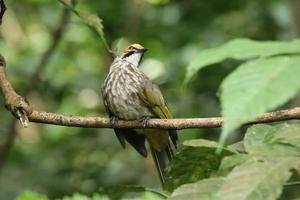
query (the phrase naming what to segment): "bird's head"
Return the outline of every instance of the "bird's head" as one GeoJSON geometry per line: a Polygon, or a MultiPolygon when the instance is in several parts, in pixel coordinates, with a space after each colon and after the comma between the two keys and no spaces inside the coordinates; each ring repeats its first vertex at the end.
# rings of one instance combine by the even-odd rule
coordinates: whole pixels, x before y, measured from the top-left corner
{"type": "Polygon", "coordinates": [[[148,50],[139,44],[133,44],[129,46],[122,52],[121,59],[125,60],[131,63],[136,66],[138,66],[142,60],[144,53],[148,50]]]}

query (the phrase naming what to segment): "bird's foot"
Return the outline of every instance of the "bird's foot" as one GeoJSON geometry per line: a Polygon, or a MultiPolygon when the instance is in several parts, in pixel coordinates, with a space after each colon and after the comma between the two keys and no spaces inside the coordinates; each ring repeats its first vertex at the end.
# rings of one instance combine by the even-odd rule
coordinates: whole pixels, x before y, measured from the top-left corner
{"type": "Polygon", "coordinates": [[[116,116],[111,116],[110,119],[110,123],[113,125],[111,126],[115,126],[116,122],[120,119],[116,116]]]}
{"type": "Polygon", "coordinates": [[[143,128],[146,128],[148,125],[148,121],[152,118],[149,116],[144,116],[142,117],[141,117],[139,121],[141,121],[143,124],[143,128]]]}

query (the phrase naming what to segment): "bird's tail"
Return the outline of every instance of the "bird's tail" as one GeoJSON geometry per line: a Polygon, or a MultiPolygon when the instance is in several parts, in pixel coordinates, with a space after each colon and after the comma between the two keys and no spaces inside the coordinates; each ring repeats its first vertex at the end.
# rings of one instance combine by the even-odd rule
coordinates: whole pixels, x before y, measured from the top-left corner
{"type": "Polygon", "coordinates": [[[159,151],[152,147],[150,147],[153,159],[157,170],[159,175],[162,186],[164,186],[164,185],[166,181],[168,169],[171,161],[174,155],[174,151],[169,143],[167,147],[164,149],[160,151],[159,151]]]}

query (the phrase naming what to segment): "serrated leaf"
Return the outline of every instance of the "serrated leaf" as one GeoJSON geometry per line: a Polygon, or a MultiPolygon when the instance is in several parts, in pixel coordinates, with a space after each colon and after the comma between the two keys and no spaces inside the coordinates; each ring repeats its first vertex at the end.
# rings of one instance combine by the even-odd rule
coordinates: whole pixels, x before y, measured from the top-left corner
{"type": "Polygon", "coordinates": [[[165,187],[168,191],[172,191],[179,186],[183,184],[190,183],[206,178],[213,174],[217,172],[217,170],[222,158],[227,155],[229,155],[232,153],[225,149],[221,154],[216,154],[217,143],[207,141],[203,140],[193,140],[189,142],[184,142],[187,144],[200,145],[201,142],[201,146],[186,146],[178,153],[176,155],[172,161],[170,171],[168,174],[168,178],[165,187]]]}
{"type": "Polygon", "coordinates": [[[256,117],[257,115],[279,106],[286,102],[295,95],[300,88],[300,80],[299,76],[300,72],[300,56],[282,56],[278,57],[271,57],[273,58],[255,60],[241,65],[224,80],[221,86],[221,100],[222,114],[224,118],[224,124],[220,141],[222,147],[228,134],[244,123],[256,117]]]}
{"type": "Polygon", "coordinates": [[[226,180],[216,195],[222,198],[222,200],[231,200],[235,199],[244,200],[273,200],[277,199],[280,195],[282,191],[283,184],[290,178],[291,174],[290,170],[296,167],[300,163],[294,158],[284,158],[280,159],[268,160],[263,160],[251,162],[247,162],[234,168],[228,176],[226,180]]]}
{"type": "Polygon", "coordinates": [[[219,167],[219,174],[226,174],[233,168],[237,165],[238,165],[245,162],[246,161],[252,157],[247,154],[234,154],[236,155],[227,156],[223,158],[219,167]]]}
{"type": "Polygon", "coordinates": [[[192,76],[198,71],[203,68],[208,66],[222,61],[229,58],[241,60],[253,58],[258,57],[265,57],[277,55],[282,54],[291,54],[300,53],[300,40],[295,40],[290,42],[280,41],[256,41],[248,39],[234,39],[219,47],[203,50],[192,60],[188,66],[186,75],[185,82],[189,81],[192,76]]]}
{"type": "Polygon", "coordinates": [[[225,179],[223,178],[208,178],[210,179],[205,179],[194,183],[186,184],[183,185],[176,189],[172,194],[170,198],[170,200],[180,200],[184,199],[193,200],[217,200],[221,199],[215,196],[215,195],[218,190],[222,185],[223,184],[225,179]]]}
{"type": "Polygon", "coordinates": [[[287,125],[289,124],[280,124],[275,126],[265,125],[255,125],[249,128],[246,133],[244,140],[244,144],[247,152],[252,155],[265,156],[271,156],[275,157],[284,156],[284,157],[289,156],[300,156],[300,134],[299,136],[300,128],[300,124],[287,125]]]}
{"type": "Polygon", "coordinates": [[[106,49],[110,52],[112,51],[110,49],[105,38],[103,28],[102,19],[97,16],[97,14],[83,13],[74,8],[74,6],[71,0],[57,0],[60,2],[69,9],[75,14],[86,24],[95,30],[100,37],[106,49]]]}

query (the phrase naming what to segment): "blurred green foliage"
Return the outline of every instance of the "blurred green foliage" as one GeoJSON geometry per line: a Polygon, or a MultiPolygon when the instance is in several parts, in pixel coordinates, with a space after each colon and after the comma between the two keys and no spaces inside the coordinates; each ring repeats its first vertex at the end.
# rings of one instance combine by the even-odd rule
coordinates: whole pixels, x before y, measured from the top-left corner
{"type": "MultiPolygon", "coordinates": [[[[86,13],[97,13],[102,20],[106,40],[113,50],[118,50],[129,43],[138,42],[149,49],[141,67],[159,85],[175,117],[203,117],[220,115],[220,109],[216,94],[220,83],[238,62],[230,60],[204,70],[192,79],[190,84],[183,86],[184,75],[188,64],[202,49],[220,44],[237,37],[244,37],[261,40],[280,39],[290,39],[295,37],[290,1],[268,0],[245,1],[241,0],[219,1],[191,0],[187,1],[173,0],[129,0],[125,1],[113,0],[107,1],[77,0],[76,10],[86,13]]],[[[58,127],[47,125],[31,124],[26,130],[18,126],[16,139],[0,175],[0,199],[10,200],[27,190],[45,194],[50,198],[60,198],[78,192],[90,195],[108,186],[119,184],[137,184],[149,187],[159,187],[159,182],[151,158],[143,159],[129,147],[124,151],[110,129],[90,129],[58,127]]],[[[88,116],[106,116],[100,97],[100,88],[112,59],[96,32],[88,27],[77,16],[72,15],[71,20],[60,44],[40,78],[40,82],[34,84],[34,89],[28,99],[37,109],[68,114],[88,116]]],[[[5,14],[1,28],[0,50],[7,60],[7,73],[17,91],[21,93],[28,84],[28,79],[35,70],[36,65],[42,54],[51,43],[51,32],[56,26],[63,8],[62,4],[57,1],[37,0],[10,1],[6,2],[8,9],[5,14]]],[[[218,139],[219,129],[197,129],[180,131],[180,140],[199,137],[210,139],[218,139]]],[[[11,116],[4,108],[0,110],[0,145],[5,141],[11,116]]],[[[236,140],[240,135],[233,135],[231,141],[236,140]]],[[[300,103],[299,97],[290,104],[300,103]]],[[[2,95],[0,95],[0,105],[4,104],[2,95]]]]}
{"type": "MultiPolygon", "coordinates": [[[[299,166],[300,162],[299,157],[300,153],[299,149],[300,145],[299,134],[300,127],[299,123],[289,124],[285,123],[281,123],[276,125],[266,125],[264,124],[254,125],[248,128],[244,138],[241,142],[245,148],[235,148],[232,144],[224,149],[231,152],[220,159],[221,165],[217,164],[210,166],[206,164],[204,159],[204,163],[193,165],[198,167],[197,172],[207,170],[205,177],[198,176],[194,176],[194,170],[184,167],[178,168],[178,161],[173,164],[171,173],[181,172],[186,168],[186,173],[191,175],[190,179],[177,175],[174,182],[179,180],[186,183],[176,188],[171,194],[170,199],[190,199],[205,200],[209,199],[218,200],[231,200],[236,199],[243,200],[292,199],[298,197],[297,190],[293,191],[291,186],[299,187],[299,166]],[[218,171],[210,170],[218,166],[218,171]]],[[[184,142],[184,145],[192,146],[198,151],[192,159],[189,154],[192,152],[183,151],[178,155],[177,159],[186,159],[181,165],[184,163],[190,166],[190,162],[195,162],[198,160],[197,155],[206,154],[207,158],[212,157],[216,157],[215,151],[208,152],[206,148],[217,149],[218,145],[209,140],[197,139],[190,141],[184,142]]]]}

